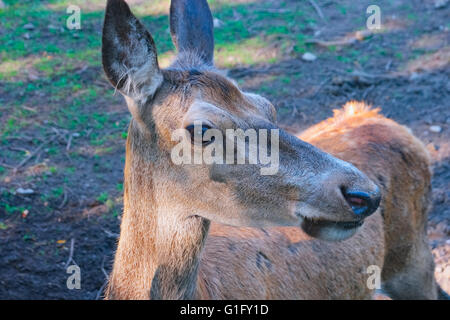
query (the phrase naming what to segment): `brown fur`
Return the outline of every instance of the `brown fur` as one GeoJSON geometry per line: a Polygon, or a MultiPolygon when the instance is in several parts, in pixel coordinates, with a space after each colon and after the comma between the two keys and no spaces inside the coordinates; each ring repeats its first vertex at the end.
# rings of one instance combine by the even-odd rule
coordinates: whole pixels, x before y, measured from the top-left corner
{"type": "Polygon", "coordinates": [[[380,185],[383,191],[384,200],[380,209],[385,219],[377,215],[371,218],[363,229],[354,237],[343,242],[334,243],[308,238],[299,228],[270,228],[263,232],[245,228],[239,229],[213,225],[204,253],[199,282],[208,284],[198,286],[204,288],[198,297],[218,299],[228,298],[285,299],[352,299],[369,298],[371,293],[364,284],[367,279],[366,267],[372,264],[382,266],[383,289],[394,299],[436,299],[436,285],[433,277],[434,265],[426,237],[426,225],[429,202],[430,175],[428,154],[423,144],[412,135],[408,129],[380,115],[376,109],[371,109],[362,103],[350,102],[341,110],[335,110],[335,116],[311,128],[299,137],[342,159],[354,164],[380,185]],[[256,262],[259,252],[263,252],[269,262],[262,266],[256,262]]]}
{"type": "MultiPolygon", "coordinates": [[[[340,242],[329,242],[311,238],[295,227],[277,227],[261,229],[233,227],[212,223],[201,259],[194,262],[200,264],[195,297],[201,299],[369,299],[374,293],[366,287],[368,265],[382,266],[383,289],[393,298],[436,298],[436,288],[433,276],[433,262],[426,240],[425,233],[430,181],[429,158],[423,145],[405,128],[369,109],[362,104],[349,103],[332,118],[317,125],[304,132],[300,137],[343,159],[353,163],[376,181],[383,190],[384,200],[379,211],[383,214],[384,218],[378,213],[369,218],[361,230],[353,238],[340,242]]],[[[148,298],[152,272],[141,273],[134,268],[126,277],[120,277],[126,282],[110,286],[109,293],[112,298],[148,298]]],[[[156,248],[154,243],[145,244],[141,241],[146,238],[137,231],[144,228],[149,235],[155,227],[142,225],[130,228],[149,260],[156,259],[150,253],[156,248]]],[[[207,229],[195,227],[201,239],[195,239],[193,234],[178,243],[179,247],[171,247],[171,252],[187,247],[187,241],[191,242],[196,256],[203,243],[207,229]]],[[[133,252],[128,246],[125,250],[129,254],[116,265],[127,266],[136,266],[136,259],[144,254],[133,252]]],[[[151,190],[145,190],[146,197],[151,196],[151,190]]],[[[124,243],[134,249],[133,243],[124,243]]],[[[180,260],[177,265],[185,265],[180,260]]],[[[128,218],[124,215],[124,224],[128,218]]],[[[126,175],[131,173],[127,168],[126,175]]]]}
{"type": "MultiPolygon", "coordinates": [[[[330,153],[324,152],[278,128],[275,122],[275,109],[266,99],[240,90],[236,84],[213,67],[212,17],[205,0],[177,0],[172,3],[171,31],[180,53],[170,68],[162,71],[158,65],[156,49],[151,35],[133,15],[124,0],[108,0],[103,31],[102,57],[105,73],[113,85],[124,95],[132,117],[127,142],[124,189],[124,210],[116,255],[106,294],[107,299],[283,299],[369,299],[375,293],[367,287],[367,267],[375,265],[383,269],[384,290],[397,298],[435,298],[435,285],[432,276],[432,262],[425,238],[426,218],[430,177],[426,150],[407,130],[361,105],[355,110],[348,106],[331,119],[308,130],[300,137],[330,153]],[[187,127],[199,120],[222,132],[228,129],[277,129],[279,133],[279,169],[272,175],[260,175],[261,164],[174,164],[171,154],[178,142],[172,140],[173,131],[187,127]],[[359,212],[354,208],[347,192],[366,195],[365,212],[359,212]],[[385,198],[377,211],[380,187],[385,198]],[[329,242],[307,236],[302,229],[318,238],[334,240],[329,242]],[[365,221],[361,228],[354,225],[365,221]]],[[[182,142],[193,152],[192,142],[182,142]]]]}
{"type": "Polygon", "coordinates": [[[410,130],[379,114],[377,109],[371,109],[363,103],[350,102],[341,110],[335,110],[335,116],[319,124],[302,133],[299,137],[343,160],[350,162],[368,175],[382,189],[383,199],[380,209],[384,217],[385,235],[385,263],[383,269],[383,278],[385,290],[395,299],[435,299],[437,290],[434,278],[434,263],[426,236],[427,219],[430,203],[431,176],[429,155],[424,145],[412,135],[410,130]]]}

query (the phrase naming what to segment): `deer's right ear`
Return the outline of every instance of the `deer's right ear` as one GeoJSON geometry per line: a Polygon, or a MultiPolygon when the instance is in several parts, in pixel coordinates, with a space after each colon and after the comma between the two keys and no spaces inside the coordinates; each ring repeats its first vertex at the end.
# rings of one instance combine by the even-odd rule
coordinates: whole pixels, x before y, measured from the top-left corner
{"type": "Polygon", "coordinates": [[[102,60],[104,70],[108,78],[115,88],[119,90],[122,94],[132,99],[139,104],[145,102],[148,98],[152,98],[158,88],[161,84],[163,78],[158,65],[156,48],[153,40],[150,34],[141,23],[131,12],[125,1],[121,0],[108,0],[107,3],[103,31],[102,42],[102,60]]]}
{"type": "Polygon", "coordinates": [[[214,44],[213,25],[213,18],[208,4],[206,0],[171,0],[170,13],[170,29],[173,41],[179,52],[194,52],[207,64],[213,65],[214,44]]]}

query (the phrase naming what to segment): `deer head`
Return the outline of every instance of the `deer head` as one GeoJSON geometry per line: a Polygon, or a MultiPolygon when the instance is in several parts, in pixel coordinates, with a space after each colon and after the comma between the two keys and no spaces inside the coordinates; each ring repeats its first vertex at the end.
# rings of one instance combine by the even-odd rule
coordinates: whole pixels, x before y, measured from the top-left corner
{"type": "Polygon", "coordinates": [[[136,178],[125,181],[130,185],[139,181],[140,187],[126,189],[128,193],[139,192],[141,197],[152,196],[156,203],[167,208],[182,208],[186,217],[199,216],[216,222],[238,226],[300,226],[310,235],[331,240],[344,239],[354,234],[365,218],[377,209],[381,196],[376,185],[352,165],[331,156],[280,129],[276,124],[276,112],[274,106],[266,99],[258,95],[242,91],[235,82],[214,67],[213,59],[214,47],[212,15],[205,0],[173,0],[170,9],[170,25],[173,41],[178,50],[178,56],[171,66],[164,70],[159,67],[156,48],[151,35],[122,0],[108,0],[104,25],[102,54],[104,70],[112,85],[123,94],[132,116],[127,143],[127,170],[137,173],[136,178]],[[239,164],[225,161],[190,163],[173,161],[174,148],[184,149],[184,157],[206,152],[213,144],[224,149],[222,153],[215,151],[216,159],[229,155],[235,160],[240,155],[247,160],[252,156],[250,150],[261,148],[264,135],[259,135],[262,131],[275,138],[264,147],[273,151],[269,155],[278,163],[275,171],[262,174],[267,165],[260,162],[239,164]],[[231,129],[256,132],[259,136],[252,143],[248,136],[240,146],[225,143],[228,139],[226,132],[231,129]],[[174,140],[174,131],[186,130],[187,139],[174,140]]]}

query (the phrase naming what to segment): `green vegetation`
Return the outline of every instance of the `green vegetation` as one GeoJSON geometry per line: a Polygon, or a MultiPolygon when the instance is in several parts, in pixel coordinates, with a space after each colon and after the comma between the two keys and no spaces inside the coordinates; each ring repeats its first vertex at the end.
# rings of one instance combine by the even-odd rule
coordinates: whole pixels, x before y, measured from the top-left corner
{"type": "MultiPolygon", "coordinates": [[[[6,9],[0,10],[1,27],[9,32],[0,32],[0,80],[4,89],[13,98],[3,101],[0,97],[0,143],[5,143],[7,137],[16,136],[25,128],[35,131],[39,127],[19,106],[26,104],[39,108],[44,101],[46,109],[38,111],[45,113],[50,125],[73,131],[108,129],[112,124],[107,114],[102,111],[91,113],[91,107],[101,99],[105,103],[112,103],[118,99],[112,95],[113,90],[107,85],[101,70],[101,38],[100,33],[103,16],[104,1],[58,0],[26,2],[15,0],[6,0],[6,9]],[[65,10],[70,5],[80,5],[82,30],[68,30],[65,24],[68,15],[65,10]],[[85,80],[87,73],[96,74],[94,79],[85,80]]],[[[268,4],[231,4],[221,1],[210,1],[214,16],[221,23],[215,30],[216,52],[217,65],[224,67],[231,67],[243,64],[248,65],[277,62],[286,50],[293,47],[295,53],[303,53],[306,49],[301,30],[316,22],[302,11],[283,10],[273,12],[268,4]],[[267,50],[268,43],[278,42],[277,49],[267,50]],[[268,17],[272,23],[267,23],[268,17]]],[[[167,1],[158,0],[151,3],[134,5],[133,10],[153,33],[160,57],[169,57],[173,55],[174,47],[168,32],[167,1]]],[[[103,145],[108,139],[91,138],[92,145],[103,145]]],[[[121,137],[126,139],[126,132],[122,132],[121,137]]]]}
{"type": "Polygon", "coordinates": [[[102,203],[105,203],[108,199],[109,198],[109,194],[106,192],[101,193],[97,198],[97,202],[98,201],[102,203]]]}

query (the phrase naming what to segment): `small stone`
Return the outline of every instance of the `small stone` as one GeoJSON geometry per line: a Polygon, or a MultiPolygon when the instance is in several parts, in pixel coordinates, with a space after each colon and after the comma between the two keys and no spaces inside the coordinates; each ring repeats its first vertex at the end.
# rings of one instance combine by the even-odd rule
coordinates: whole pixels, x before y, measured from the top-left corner
{"type": "Polygon", "coordinates": [[[222,21],[217,18],[214,18],[213,20],[213,24],[214,28],[219,28],[223,26],[225,24],[222,21]]]}
{"type": "Polygon", "coordinates": [[[26,24],[22,27],[26,30],[31,30],[35,29],[35,26],[33,24],[29,23],[27,24],[26,24]]]}
{"type": "Polygon", "coordinates": [[[21,187],[16,190],[17,195],[18,194],[25,195],[29,195],[34,193],[34,191],[35,190],[31,189],[21,188],[21,187]]]}
{"type": "Polygon", "coordinates": [[[419,74],[415,72],[412,72],[409,78],[410,81],[413,81],[419,78],[419,74]]]}
{"type": "Polygon", "coordinates": [[[80,135],[78,132],[76,132],[72,134],[72,137],[76,138],[81,136],[80,135]]]}
{"type": "Polygon", "coordinates": [[[307,52],[302,55],[302,59],[305,61],[311,62],[316,60],[317,59],[316,55],[313,54],[309,52],[307,52]]]}
{"type": "Polygon", "coordinates": [[[345,81],[342,77],[338,76],[336,76],[332,78],[332,84],[338,85],[342,85],[345,81]]]}
{"type": "Polygon", "coordinates": [[[445,7],[448,3],[448,0],[435,0],[434,2],[434,6],[436,9],[440,9],[445,7]]]}
{"type": "Polygon", "coordinates": [[[24,34],[23,33],[23,38],[27,40],[29,40],[31,38],[29,33],[28,32],[24,34]]]}
{"type": "Polygon", "coordinates": [[[442,131],[442,127],[441,127],[437,125],[434,125],[429,127],[429,131],[433,132],[434,133],[440,133],[442,131]]]}

